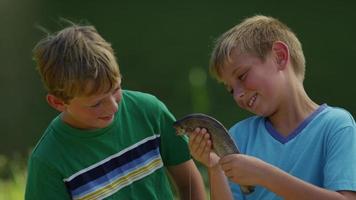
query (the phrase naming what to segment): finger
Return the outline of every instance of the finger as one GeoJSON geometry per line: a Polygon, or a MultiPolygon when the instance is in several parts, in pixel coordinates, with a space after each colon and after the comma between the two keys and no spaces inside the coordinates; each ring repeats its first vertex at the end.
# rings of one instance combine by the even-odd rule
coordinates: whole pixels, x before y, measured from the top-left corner
{"type": "Polygon", "coordinates": [[[194,132],[189,132],[188,134],[190,139],[189,142],[194,144],[195,142],[196,144],[198,139],[199,141],[200,129],[201,128],[197,128],[192,131],[194,132]]]}
{"type": "Polygon", "coordinates": [[[210,135],[208,133],[204,133],[203,136],[201,143],[202,144],[204,144],[204,148],[203,151],[207,154],[209,155],[212,149],[212,141],[210,139],[210,135]]]}
{"type": "Polygon", "coordinates": [[[207,129],[202,129],[201,133],[203,134],[205,140],[210,140],[210,134],[205,130],[207,129]]]}
{"type": "Polygon", "coordinates": [[[188,146],[191,153],[195,153],[197,149],[197,143],[196,145],[197,137],[199,137],[195,134],[192,134],[189,140],[188,146]]]}
{"type": "Polygon", "coordinates": [[[209,154],[211,150],[211,142],[209,138],[210,138],[209,134],[205,133],[206,134],[200,133],[202,134],[202,138],[199,145],[199,150],[196,152],[200,154],[200,155],[209,156],[209,154]]]}
{"type": "Polygon", "coordinates": [[[224,171],[225,176],[229,178],[229,179],[233,179],[234,176],[233,175],[232,170],[228,170],[230,171],[224,171]]]}
{"type": "Polygon", "coordinates": [[[235,159],[236,155],[239,155],[237,154],[230,154],[228,155],[227,155],[221,158],[219,162],[220,165],[224,165],[229,163],[235,159]]]}
{"type": "Polygon", "coordinates": [[[201,147],[204,135],[200,133],[200,128],[196,128],[194,132],[192,133],[192,137],[190,141],[189,142],[189,147],[191,151],[192,152],[196,152],[194,153],[200,154],[199,151],[199,150],[201,147]]]}
{"type": "Polygon", "coordinates": [[[212,145],[212,141],[210,139],[210,135],[207,133],[199,133],[201,134],[201,138],[200,145],[202,147],[204,147],[204,151],[209,152],[211,151],[212,145]]]}
{"type": "Polygon", "coordinates": [[[188,133],[189,139],[189,145],[192,145],[195,141],[198,134],[197,134],[194,132],[190,132],[188,133]]]}
{"type": "Polygon", "coordinates": [[[189,138],[189,140],[193,140],[192,139],[195,135],[194,131],[192,131],[186,130],[186,133],[189,138]]]}
{"type": "Polygon", "coordinates": [[[229,171],[231,171],[232,168],[229,162],[227,163],[222,164],[219,162],[221,169],[226,172],[229,171]]]}

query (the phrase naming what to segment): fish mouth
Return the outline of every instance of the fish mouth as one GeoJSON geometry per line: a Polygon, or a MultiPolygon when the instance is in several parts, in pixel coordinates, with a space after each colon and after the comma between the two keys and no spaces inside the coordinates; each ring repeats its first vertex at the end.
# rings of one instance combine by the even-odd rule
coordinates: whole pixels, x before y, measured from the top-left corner
{"type": "Polygon", "coordinates": [[[186,133],[185,129],[184,129],[180,127],[174,127],[176,131],[176,135],[182,135],[186,134],[186,133]]]}

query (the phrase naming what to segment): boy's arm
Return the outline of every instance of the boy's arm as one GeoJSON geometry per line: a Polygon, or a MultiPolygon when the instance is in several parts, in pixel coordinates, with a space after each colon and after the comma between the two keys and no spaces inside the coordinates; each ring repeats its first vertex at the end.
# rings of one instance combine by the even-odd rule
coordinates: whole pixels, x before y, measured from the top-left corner
{"type": "Polygon", "coordinates": [[[356,200],[356,192],[350,191],[337,191],[339,192],[329,190],[313,185],[295,177],[290,175],[287,173],[277,168],[272,166],[268,166],[265,173],[266,173],[262,183],[268,189],[274,192],[285,199],[301,199],[308,200],[308,199],[312,200],[316,199],[331,200],[356,200]]]}
{"type": "Polygon", "coordinates": [[[179,195],[180,199],[204,200],[206,199],[205,190],[204,184],[201,176],[193,160],[189,160],[185,162],[174,166],[168,166],[167,168],[178,190],[179,195]]]}
{"type": "Polygon", "coordinates": [[[240,184],[251,185],[260,185],[275,193],[279,196],[287,200],[292,199],[315,200],[313,199],[334,200],[356,200],[356,192],[350,191],[340,191],[338,192],[329,190],[313,185],[295,177],[263,161],[253,157],[240,154],[234,154],[223,157],[220,161],[220,163],[227,176],[233,181],[240,184]]]}
{"type": "Polygon", "coordinates": [[[49,200],[47,199],[56,200],[62,200],[71,199],[64,184],[60,175],[53,169],[40,160],[35,157],[32,157],[29,163],[28,170],[28,174],[26,186],[25,196],[25,200],[49,200]]]}
{"type": "Polygon", "coordinates": [[[189,134],[189,148],[192,156],[197,160],[207,167],[208,171],[209,178],[210,192],[210,196],[211,200],[215,200],[220,199],[228,200],[233,199],[231,190],[226,177],[218,162],[220,159],[212,150],[212,146],[210,136],[204,128],[202,129],[198,128],[193,132],[189,134]]]}
{"type": "Polygon", "coordinates": [[[210,196],[211,200],[217,200],[222,199],[227,200],[231,200],[233,199],[231,190],[230,189],[230,185],[229,187],[228,181],[223,171],[221,170],[220,165],[218,165],[215,167],[208,168],[209,179],[210,191],[210,196]]]}
{"type": "MultiPolygon", "coordinates": [[[[161,102],[159,102],[159,111],[160,115],[159,122],[159,128],[161,135],[161,146],[160,152],[165,165],[174,182],[174,183],[177,188],[180,198],[181,199],[202,200],[206,200],[205,190],[204,183],[199,171],[196,166],[193,160],[191,160],[187,143],[187,137],[178,137],[175,133],[175,131],[172,125],[175,121],[174,117],[168,110],[165,105],[161,102]]],[[[158,112],[154,112],[155,115],[158,112]]]]}
{"type": "Polygon", "coordinates": [[[199,200],[197,199],[206,200],[204,183],[199,171],[195,164],[193,160],[189,160],[185,162],[174,166],[168,166],[167,168],[177,188],[179,195],[180,199],[190,199],[195,200],[193,199],[199,200]]]}

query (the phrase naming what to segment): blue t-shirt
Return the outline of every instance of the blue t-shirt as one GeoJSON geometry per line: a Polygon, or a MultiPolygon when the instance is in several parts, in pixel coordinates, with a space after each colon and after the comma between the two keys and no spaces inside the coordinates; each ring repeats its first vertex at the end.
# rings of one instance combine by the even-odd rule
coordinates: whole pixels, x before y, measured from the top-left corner
{"type": "MultiPolygon", "coordinates": [[[[338,108],[328,106],[324,103],[313,113],[300,124],[288,137],[284,137],[276,131],[267,118],[257,116],[251,117],[236,124],[230,129],[230,133],[240,149],[242,153],[256,157],[281,169],[286,172],[307,182],[326,189],[335,191],[342,190],[347,190],[356,191],[356,126],[353,117],[345,110],[338,108]]],[[[231,182],[230,185],[235,199],[257,199],[270,200],[283,199],[274,193],[260,186],[256,186],[255,192],[249,195],[243,196],[238,185],[231,182]]]]}

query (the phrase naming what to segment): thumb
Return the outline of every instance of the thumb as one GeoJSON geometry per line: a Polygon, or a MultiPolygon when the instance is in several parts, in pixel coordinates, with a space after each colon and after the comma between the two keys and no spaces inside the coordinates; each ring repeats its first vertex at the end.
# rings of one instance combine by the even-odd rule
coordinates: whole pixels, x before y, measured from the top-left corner
{"type": "Polygon", "coordinates": [[[221,165],[226,164],[230,162],[235,158],[237,154],[230,154],[225,156],[224,156],[220,159],[219,164],[221,165]]]}

